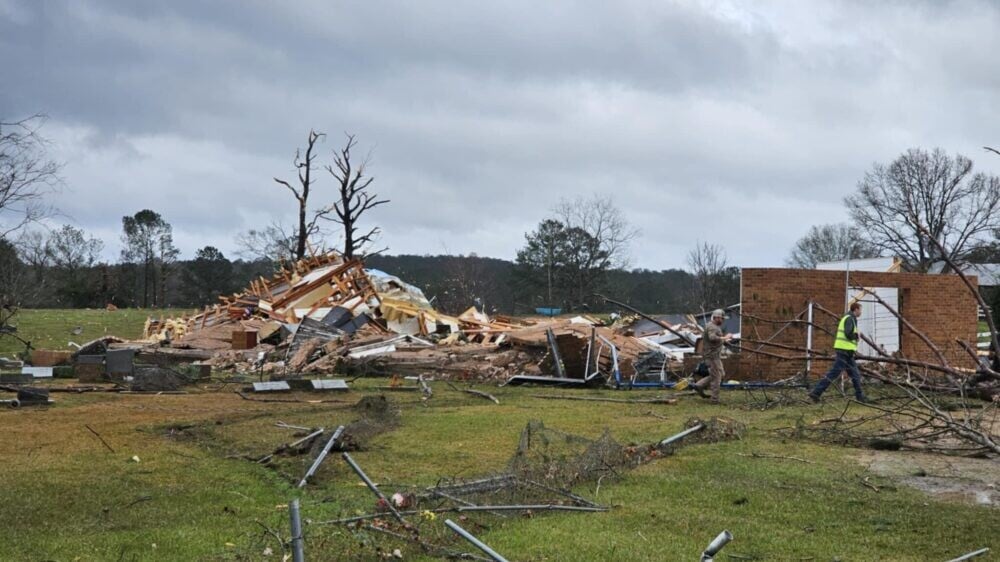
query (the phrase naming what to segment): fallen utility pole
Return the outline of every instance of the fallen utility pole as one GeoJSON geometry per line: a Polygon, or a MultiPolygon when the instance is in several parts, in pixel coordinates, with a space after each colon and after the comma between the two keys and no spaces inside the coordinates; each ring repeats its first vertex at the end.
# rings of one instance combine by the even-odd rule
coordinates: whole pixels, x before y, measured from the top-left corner
{"type": "Polygon", "coordinates": [[[297,488],[301,488],[305,486],[309,478],[312,477],[331,449],[336,441],[339,439],[345,428],[342,424],[335,431],[321,452],[298,484],[297,488]]]}
{"type": "Polygon", "coordinates": [[[408,524],[400,513],[369,478],[361,468],[346,451],[341,456],[362,480],[367,487],[383,502],[397,520],[404,524],[408,524]]]}
{"type": "Polygon", "coordinates": [[[456,533],[481,550],[496,562],[508,562],[507,559],[461,527],[449,519],[445,519],[445,524],[456,533]]]}
{"type": "Polygon", "coordinates": [[[300,515],[300,510],[299,499],[295,498],[289,505],[289,510],[291,533],[291,547],[293,555],[293,562],[304,562],[304,539],[302,533],[302,527],[300,515]]]}
{"type": "Polygon", "coordinates": [[[692,347],[696,347],[696,342],[688,338],[688,337],[667,324],[648,315],[626,304],[608,298],[599,294],[594,295],[608,303],[615,305],[630,311],[649,321],[654,323],[680,338],[692,347]]]}
{"type": "Polygon", "coordinates": [[[985,554],[989,552],[990,548],[987,547],[974,551],[953,559],[947,562],[959,562],[971,559],[985,554]]]}
{"type": "Polygon", "coordinates": [[[678,442],[687,436],[702,430],[705,428],[705,424],[698,424],[673,436],[666,438],[659,442],[659,446],[662,447],[678,442]]]}

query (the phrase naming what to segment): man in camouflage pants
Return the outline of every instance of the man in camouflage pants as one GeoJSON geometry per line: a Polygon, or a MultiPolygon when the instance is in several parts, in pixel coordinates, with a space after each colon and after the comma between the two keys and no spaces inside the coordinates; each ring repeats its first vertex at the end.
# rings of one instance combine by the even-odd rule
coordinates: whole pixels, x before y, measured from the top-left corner
{"type": "Polygon", "coordinates": [[[712,312],[711,320],[705,327],[703,335],[703,359],[708,365],[710,374],[690,386],[703,398],[709,398],[703,390],[710,384],[710,400],[714,403],[718,403],[721,383],[725,374],[721,356],[721,352],[725,343],[731,339],[731,335],[723,333],[721,326],[724,321],[724,310],[718,309],[712,312]]]}

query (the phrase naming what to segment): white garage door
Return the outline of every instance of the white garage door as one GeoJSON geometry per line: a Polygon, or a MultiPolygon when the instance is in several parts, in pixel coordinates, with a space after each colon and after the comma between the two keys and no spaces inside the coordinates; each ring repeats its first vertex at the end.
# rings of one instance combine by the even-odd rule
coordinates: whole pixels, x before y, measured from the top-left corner
{"type": "MultiPolygon", "coordinates": [[[[871,338],[890,354],[900,350],[900,328],[899,319],[884,306],[871,296],[871,292],[877,294],[880,299],[899,311],[899,294],[897,288],[851,288],[848,293],[849,301],[857,300],[862,303],[862,314],[858,322],[858,328],[861,333],[871,338]]],[[[869,344],[861,340],[859,344],[858,354],[866,355],[879,355],[869,344]]]]}

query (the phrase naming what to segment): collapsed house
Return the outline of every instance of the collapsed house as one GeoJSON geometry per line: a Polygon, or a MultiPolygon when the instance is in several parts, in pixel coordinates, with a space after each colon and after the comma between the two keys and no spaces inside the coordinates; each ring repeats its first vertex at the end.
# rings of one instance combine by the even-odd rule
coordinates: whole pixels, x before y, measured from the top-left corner
{"type": "Polygon", "coordinates": [[[620,386],[647,381],[667,385],[682,375],[685,355],[692,353],[702,330],[694,317],[681,317],[669,331],[655,324],[636,330],[631,318],[619,318],[611,325],[591,317],[522,319],[489,315],[473,307],[454,317],[436,310],[420,289],[384,272],[365,268],[360,260],[346,260],[332,251],[283,265],[271,279],[257,278],[241,293],[220,297],[219,303],[189,317],[148,319],[145,328],[146,355],[172,356],[180,360],[206,360],[217,368],[266,374],[275,379],[330,373],[411,376],[505,381],[519,375],[563,382],[569,380],[620,386]]]}

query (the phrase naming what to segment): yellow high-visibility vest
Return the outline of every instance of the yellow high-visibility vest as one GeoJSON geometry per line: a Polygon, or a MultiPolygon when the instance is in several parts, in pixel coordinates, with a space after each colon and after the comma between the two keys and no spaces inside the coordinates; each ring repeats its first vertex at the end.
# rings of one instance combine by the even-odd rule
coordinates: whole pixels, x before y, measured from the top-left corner
{"type": "MultiPolygon", "coordinates": [[[[838,326],[834,347],[836,350],[851,351],[853,352],[857,350],[858,346],[857,341],[848,340],[845,334],[845,327],[847,319],[853,315],[849,314],[841,318],[838,326]]],[[[855,331],[858,329],[855,326],[855,331]]]]}

